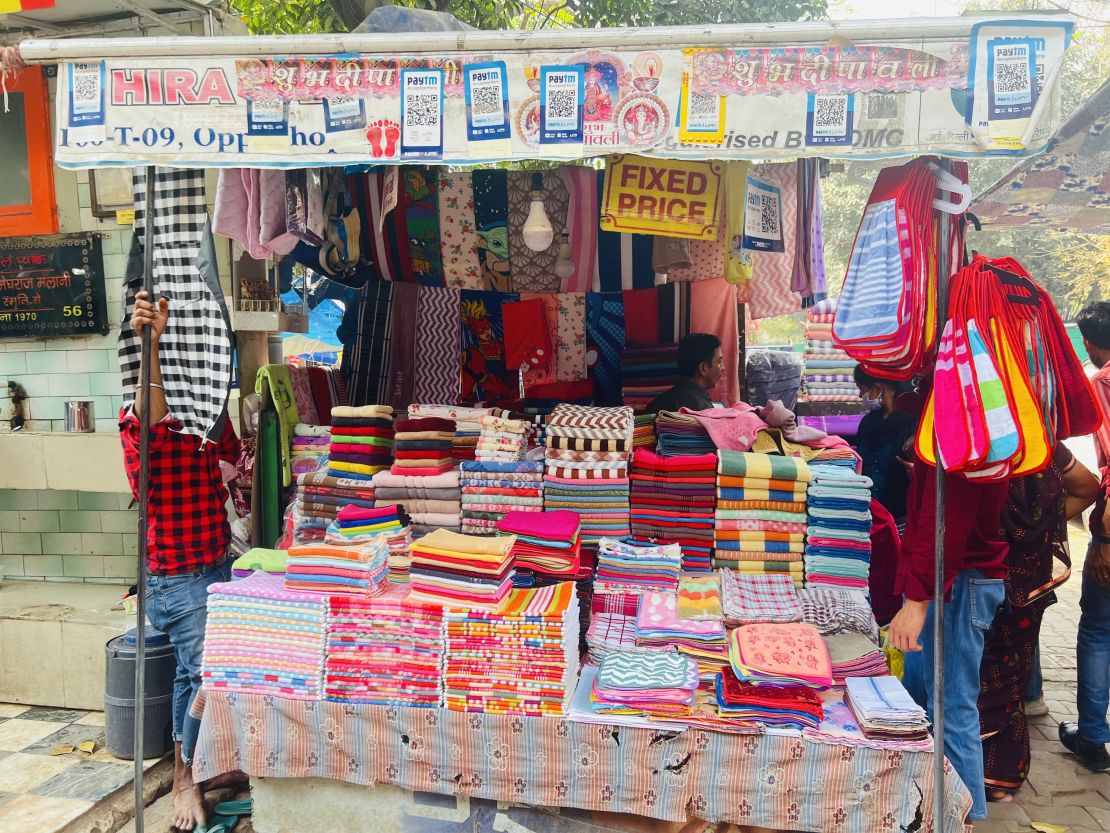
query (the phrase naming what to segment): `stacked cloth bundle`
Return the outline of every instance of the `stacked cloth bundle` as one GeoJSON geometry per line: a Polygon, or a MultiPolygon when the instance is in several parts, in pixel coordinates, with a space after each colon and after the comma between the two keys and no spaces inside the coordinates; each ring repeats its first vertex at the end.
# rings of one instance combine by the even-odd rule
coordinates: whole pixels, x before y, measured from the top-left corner
{"type": "Polygon", "coordinates": [[[294,477],[314,472],[321,468],[327,459],[331,440],[330,428],[326,426],[316,426],[299,423],[294,426],[294,434],[292,442],[292,473],[294,477]]]}
{"type": "Polygon", "coordinates": [[[835,685],[843,685],[846,678],[881,676],[889,674],[889,669],[883,652],[877,645],[861,634],[845,633],[825,637],[832,664],[832,672],[835,685]]]}
{"type": "Polygon", "coordinates": [[[811,688],[801,685],[780,685],[744,682],[739,679],[731,668],[726,668],[716,677],[716,693],[718,712],[720,716],[744,722],[803,730],[816,729],[824,718],[823,702],[818,692],[811,688]]]}
{"type": "Polygon", "coordinates": [[[397,421],[395,425],[394,450],[395,459],[391,471],[395,475],[422,476],[428,477],[442,474],[454,468],[453,443],[455,425],[454,421],[438,418],[409,419],[397,421]]]}
{"type": "Polygon", "coordinates": [[[590,605],[590,617],[586,637],[589,654],[588,661],[595,666],[607,654],[615,651],[637,653],[665,650],[673,653],[674,647],[641,647],[637,645],[636,636],[638,613],[640,596],[609,593],[594,593],[590,605]]]}
{"type": "Polygon", "coordinates": [[[521,460],[527,450],[529,425],[526,421],[506,418],[490,414],[481,418],[481,431],[474,458],[481,462],[511,462],[521,460]]]}
{"type": "Polygon", "coordinates": [[[820,302],[808,310],[806,325],[806,343],[804,357],[803,385],[806,399],[812,402],[851,402],[859,400],[859,392],[854,382],[853,371],[858,362],[834,344],[832,333],[838,299],[832,298],[820,302]]]}
{"type": "Polygon", "coordinates": [[[691,658],[679,653],[658,652],[644,653],[612,652],[602,657],[591,695],[591,708],[597,714],[641,714],[648,716],[654,713],[674,715],[688,715],[693,707],[699,680],[697,663],[691,658]]]}
{"type": "Polygon", "coordinates": [[[831,661],[825,641],[814,627],[801,623],[783,624],[755,624],[741,626],[729,632],[730,665],[740,682],[774,685],[801,685],[813,688],[826,688],[832,685],[831,661]]]}
{"type": "Polygon", "coordinates": [[[871,480],[844,467],[814,464],[810,468],[812,475],[807,498],[808,523],[805,553],[806,584],[861,589],[867,589],[870,569],[871,497],[871,480]]]}
{"type": "Polygon", "coordinates": [[[787,623],[803,621],[803,609],[794,583],[789,576],[780,574],[750,574],[729,570],[722,570],[720,574],[723,600],[723,614],[726,623],[733,626],[766,623],[787,623]]]}
{"type": "Polygon", "coordinates": [[[442,703],[442,681],[440,666],[443,654],[442,611],[439,607],[416,604],[407,599],[407,588],[391,586],[384,594],[372,598],[337,595],[328,597],[327,635],[324,671],[324,697],[337,702],[436,708],[442,703]]]}
{"type": "Polygon", "coordinates": [[[408,475],[398,475],[391,472],[381,472],[374,477],[375,508],[400,504],[411,519],[412,533],[414,539],[437,529],[445,529],[457,532],[461,527],[461,497],[460,474],[456,469],[434,476],[408,475]]]}
{"type": "Polygon", "coordinates": [[[637,618],[636,645],[642,648],[658,647],[663,648],[674,646],[681,653],[694,658],[699,667],[699,677],[711,681],[729,663],[725,626],[721,619],[702,618],[698,619],[683,618],[680,614],[679,602],[677,594],[655,592],[641,596],[637,618]]]}
{"type": "Polygon", "coordinates": [[[665,456],[710,454],[715,452],[717,447],[702,422],[690,414],[686,413],[663,411],[656,417],[657,450],[659,454],[665,456]]]}
{"type": "Polygon", "coordinates": [[[388,574],[390,583],[407,583],[411,555],[409,551],[412,540],[410,526],[411,520],[401,507],[394,505],[371,509],[349,505],[340,510],[338,517],[328,528],[325,539],[326,543],[343,546],[354,544],[372,543],[373,537],[384,536],[388,550],[388,574]]]}
{"type": "Polygon", "coordinates": [[[812,465],[819,464],[833,466],[839,466],[854,472],[858,470],[860,463],[860,459],[850,446],[835,446],[837,447],[822,448],[817,450],[815,455],[808,462],[812,465]]]}
{"type": "Polygon", "coordinates": [[[807,518],[806,513],[807,484],[811,477],[808,465],[800,458],[723,450],[719,454],[714,566],[754,574],[788,574],[799,588],[803,581],[803,554],[807,518]]]}
{"type": "Polygon", "coordinates": [[[445,655],[443,670],[445,702],[448,710],[538,716],[561,716],[567,712],[578,674],[579,610],[573,582],[561,582],[541,588],[513,590],[497,613],[453,610],[444,610],[445,655]]]}
{"type": "Polygon", "coordinates": [[[410,597],[413,601],[463,609],[496,610],[504,603],[510,592],[514,570],[511,552],[515,539],[511,536],[493,538],[470,536],[439,529],[413,543],[410,571],[410,597]]]}
{"type": "Polygon", "coordinates": [[[474,460],[477,446],[480,438],[482,417],[491,413],[491,409],[443,405],[412,404],[407,411],[410,419],[436,418],[454,421],[455,431],[452,441],[452,456],[457,461],[474,460]]]}
{"type": "Polygon", "coordinates": [[[620,361],[622,388],[622,397],[624,404],[631,407],[638,413],[642,413],[651,401],[674,386],[679,380],[677,361],[678,344],[662,344],[657,346],[628,347],[622,351],[620,361]]]}
{"type": "Polygon", "coordinates": [[[388,548],[385,535],[374,535],[367,542],[357,545],[312,544],[294,546],[289,551],[284,585],[288,590],[335,594],[348,594],[372,596],[384,592],[388,585],[388,548]]]}
{"type": "Polygon", "coordinates": [[[349,505],[365,508],[373,508],[375,504],[375,493],[370,481],[359,478],[331,476],[327,471],[319,471],[309,474],[303,474],[298,477],[295,508],[297,524],[294,537],[297,542],[323,541],[326,528],[335,519],[342,508],[349,505]]]}
{"type": "Polygon", "coordinates": [[[332,429],[329,456],[328,474],[333,477],[369,481],[376,473],[388,469],[393,459],[394,436],[393,410],[390,406],[371,405],[359,407],[337,407],[332,409],[332,429]]]}
{"type": "Polygon", "coordinates": [[[629,536],[621,539],[605,538],[599,544],[594,590],[595,594],[607,594],[637,596],[652,592],[676,593],[678,589],[682,557],[681,548],[676,544],[662,544],[652,541],[635,540],[629,536]]]}
{"type": "Polygon", "coordinates": [[[498,524],[508,511],[542,513],[544,506],[544,465],[542,461],[520,461],[515,462],[465,461],[461,463],[460,483],[462,490],[462,531],[468,534],[489,535],[497,533],[498,524]]]}
{"type": "Polygon", "coordinates": [[[640,448],[655,449],[657,444],[656,427],[656,414],[637,414],[635,418],[632,448],[634,450],[640,448]]]}
{"type": "Polygon", "coordinates": [[[879,643],[879,628],[865,591],[823,587],[808,587],[798,592],[803,612],[803,621],[817,629],[824,636],[848,633],[865,635],[874,645],[879,643]]]}
{"type": "Polygon", "coordinates": [[[203,685],[209,689],[273,695],[289,699],[320,700],[324,659],[327,597],[319,594],[287,591],[280,576],[257,572],[242,580],[211,585],[208,590],[208,612],[202,663],[203,685]]]}
{"type": "Polygon", "coordinates": [[[850,678],[846,680],[847,702],[865,736],[871,739],[900,741],[924,739],[928,737],[928,718],[924,709],[917,705],[898,679],[893,676],[850,678]]]}
{"type": "Polygon", "coordinates": [[[260,571],[274,575],[284,576],[287,560],[287,552],[282,550],[258,548],[251,548],[242,555],[236,558],[232,565],[232,574],[233,580],[246,578],[256,571],[260,571]]]}
{"type": "Polygon", "coordinates": [[[715,454],[664,457],[642,447],[633,453],[631,476],[631,528],[633,536],[678,543],[683,553],[682,567],[683,571],[710,571],[713,552],[716,498],[717,458],[715,454]]]}
{"type": "Polygon", "coordinates": [[[628,468],[634,428],[634,413],[629,407],[604,408],[562,404],[555,407],[546,423],[544,495],[545,509],[570,509],[581,517],[583,542],[588,546],[596,545],[603,536],[617,537],[629,535],[629,485],[628,468]]]}
{"type": "Polygon", "coordinates": [[[581,567],[581,523],[577,514],[568,510],[558,510],[547,512],[538,512],[514,510],[506,513],[496,527],[500,533],[516,537],[512,552],[516,570],[526,570],[543,577],[576,577],[581,567]]]}

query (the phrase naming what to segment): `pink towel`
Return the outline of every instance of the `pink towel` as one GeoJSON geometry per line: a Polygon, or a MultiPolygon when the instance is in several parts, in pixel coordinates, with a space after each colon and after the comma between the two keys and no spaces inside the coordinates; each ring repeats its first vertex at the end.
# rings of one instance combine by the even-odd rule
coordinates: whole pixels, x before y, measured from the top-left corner
{"type": "Polygon", "coordinates": [[[739,374],[738,298],[735,287],[722,278],[696,281],[690,285],[691,298],[690,302],[691,332],[703,332],[715,335],[720,339],[725,368],[717,389],[709,392],[715,399],[728,405],[740,401],[739,374]]]}
{"type": "Polygon", "coordinates": [[[571,249],[571,257],[575,267],[573,273],[562,281],[562,292],[589,292],[593,287],[593,280],[596,269],[596,255],[598,224],[597,172],[593,168],[578,166],[566,166],[560,170],[570,196],[567,224],[571,249]]]}
{"type": "Polygon", "coordinates": [[[680,412],[694,417],[704,427],[718,449],[722,449],[743,452],[749,451],[756,438],[757,432],[769,426],[761,419],[755,409],[739,401],[733,408],[714,408],[698,411],[682,408],[680,412]]]}

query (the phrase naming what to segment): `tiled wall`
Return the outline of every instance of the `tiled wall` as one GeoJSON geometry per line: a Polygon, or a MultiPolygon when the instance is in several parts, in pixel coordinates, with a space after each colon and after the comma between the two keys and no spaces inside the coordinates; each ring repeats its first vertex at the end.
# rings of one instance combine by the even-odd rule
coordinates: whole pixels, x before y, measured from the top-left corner
{"type": "Polygon", "coordinates": [[[130,508],[131,494],[45,490],[0,490],[0,563],[4,568],[4,579],[38,579],[126,584],[133,581],[136,573],[137,510],[130,508]]]}

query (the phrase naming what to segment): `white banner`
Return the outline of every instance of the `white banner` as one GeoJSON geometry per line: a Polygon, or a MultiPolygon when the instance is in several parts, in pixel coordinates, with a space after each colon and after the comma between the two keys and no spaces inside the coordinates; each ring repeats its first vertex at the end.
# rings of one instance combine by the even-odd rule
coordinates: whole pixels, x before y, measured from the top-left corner
{"type": "Polygon", "coordinates": [[[997,21],[976,26],[965,41],[760,49],[682,49],[651,51],[568,51],[411,57],[370,55],[305,58],[120,59],[62,65],[58,78],[56,159],[61,166],[131,165],[291,167],[416,161],[461,164],[500,160],[569,159],[624,153],[684,159],[770,159],[814,155],[831,157],[907,155],[934,152],[975,155],[1032,152],[1047,142],[1059,123],[1058,73],[1072,32],[1070,21],[997,21]]]}

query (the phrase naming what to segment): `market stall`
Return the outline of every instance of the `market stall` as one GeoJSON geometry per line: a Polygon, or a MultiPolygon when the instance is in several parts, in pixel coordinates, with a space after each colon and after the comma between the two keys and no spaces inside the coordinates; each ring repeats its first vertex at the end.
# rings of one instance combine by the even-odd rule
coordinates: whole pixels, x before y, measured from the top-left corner
{"type": "MultiPolygon", "coordinates": [[[[838,444],[795,432],[791,416],[760,412],[757,438],[736,436],[747,406],[716,416],[671,415],[654,423],[660,454],[634,448],[643,426],[621,402],[648,400],[673,342],[698,328],[720,334],[727,358],[721,401],[737,401],[737,301],[769,316],[814,305],[825,296],[817,157],[1030,154],[1046,143],[1059,121],[1058,70],[1072,30],[1066,19],[1034,16],[1020,20],[957,20],[669,29],[190,39],[25,41],[25,61],[60,61],[55,160],[62,166],[147,165],[140,216],[176,215],[183,192],[196,204],[190,226],[203,241],[204,210],[186,169],[221,167],[221,195],[214,228],[263,258],[300,248],[294,221],[324,214],[339,221],[309,247],[323,273],[360,287],[356,343],[343,353],[350,405],[321,433],[301,418],[296,386],[281,369],[263,375],[263,431],[271,438],[262,477],[292,487],[295,437],[327,437],[330,467],[297,482],[305,539],[293,539],[284,579],[257,573],[214,593],[203,717],[195,774],[203,779],[238,768],[257,778],[322,778],[492,799],[803,830],[962,829],[971,801],[966,789],[936,758],[919,714],[892,691],[843,691],[832,684],[882,660],[866,621],[854,632],[823,603],[825,589],[866,586],[867,488],[838,444]],[[336,625],[357,627],[386,608],[412,656],[424,650],[409,621],[441,617],[432,709],[408,707],[427,681],[419,668],[397,675],[400,694],[364,686],[373,669],[352,667],[331,646],[336,625]],[[741,598],[702,629],[670,610],[702,595],[711,566],[737,576],[741,598]],[[276,618],[298,636],[259,667],[236,648],[242,611],[260,641],[276,638],[257,622],[276,618]],[[368,614],[348,606],[328,565],[338,538],[356,567],[368,614]],[[755,662],[758,639],[795,640],[822,671],[755,662]],[[511,524],[520,505],[576,516],[569,536],[511,524]],[[531,300],[551,340],[513,345],[511,319],[531,300]],[[541,160],[565,163],[541,172],[435,170],[438,166],[541,160]],[[675,544],[654,543],[675,526],[673,502],[705,499],[698,523],[683,524],[675,544]],[[798,611],[746,610],[764,582],[798,611]],[[424,613],[390,597],[387,573],[405,574],[424,613]],[[464,607],[442,567],[463,562],[472,585],[464,607]],[[279,234],[264,221],[268,182],[284,197],[279,234]],[[758,683],[792,686],[789,705],[751,697],[758,683]],[[535,659],[549,676],[504,673],[497,663],[535,659]],[[631,685],[649,646],[655,686],[631,685]],[[465,521],[508,538],[450,536],[465,521]],[[864,637],[831,653],[823,638],[847,631],[864,637]],[[474,453],[456,468],[461,435],[477,436],[474,453]],[[513,583],[513,563],[546,580],[513,583]],[[444,188],[464,198],[448,222],[444,188]],[[590,664],[578,668],[578,635],[589,644],[590,664]],[[650,545],[619,542],[639,525],[650,545]],[[425,512],[380,514],[401,501],[425,512]],[[806,523],[823,532],[805,549],[806,523]],[[812,610],[792,594],[804,582],[812,610]],[[467,237],[452,260],[451,234],[467,237]],[[605,167],[568,163],[606,156],[605,167]]],[[[960,238],[958,220],[932,221],[937,191],[958,192],[967,179],[940,162],[905,165],[899,175],[917,186],[915,258],[931,266],[906,277],[906,296],[923,314],[882,345],[856,299],[848,314],[816,306],[809,319],[818,345],[834,315],[839,353],[815,359],[812,385],[836,402],[848,352],[903,374],[935,347],[960,238]]],[[[183,403],[202,437],[215,427],[225,366],[215,361],[203,394],[183,403]]],[[[949,197],[936,206],[950,219],[962,211],[949,197]]],[[[852,294],[876,276],[858,268],[852,294]]]]}

